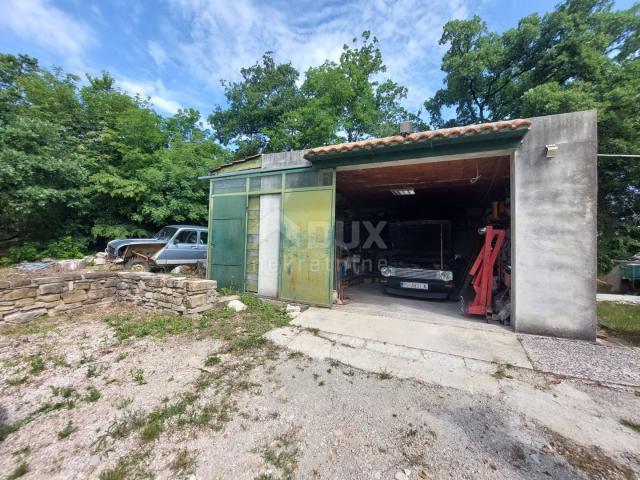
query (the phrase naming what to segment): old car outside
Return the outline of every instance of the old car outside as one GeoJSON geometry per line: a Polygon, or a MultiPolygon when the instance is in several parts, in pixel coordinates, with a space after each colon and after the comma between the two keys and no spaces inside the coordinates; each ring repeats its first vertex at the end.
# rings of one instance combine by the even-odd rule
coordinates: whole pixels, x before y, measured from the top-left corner
{"type": "Polygon", "coordinates": [[[151,238],[121,239],[112,240],[107,245],[106,252],[108,261],[115,264],[123,264],[127,269],[135,271],[150,271],[151,269],[170,268],[181,265],[194,265],[201,261],[206,260],[207,254],[208,232],[206,227],[189,225],[169,225],[164,227],[151,238]]]}

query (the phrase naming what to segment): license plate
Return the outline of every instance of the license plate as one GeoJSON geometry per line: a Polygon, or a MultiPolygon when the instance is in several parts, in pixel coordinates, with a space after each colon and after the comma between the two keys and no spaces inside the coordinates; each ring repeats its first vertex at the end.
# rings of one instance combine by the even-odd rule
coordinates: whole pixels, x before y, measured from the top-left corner
{"type": "Polygon", "coordinates": [[[401,289],[402,288],[419,289],[428,290],[429,286],[427,283],[411,282],[400,282],[401,289]]]}

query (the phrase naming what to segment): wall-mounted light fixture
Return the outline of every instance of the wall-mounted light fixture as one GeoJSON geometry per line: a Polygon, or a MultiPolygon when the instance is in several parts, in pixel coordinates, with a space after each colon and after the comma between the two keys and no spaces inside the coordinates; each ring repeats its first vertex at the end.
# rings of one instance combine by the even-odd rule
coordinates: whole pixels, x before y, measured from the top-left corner
{"type": "Polygon", "coordinates": [[[556,156],[558,151],[558,146],[555,144],[548,144],[550,145],[546,145],[545,150],[546,148],[546,158],[552,158],[556,156]]]}

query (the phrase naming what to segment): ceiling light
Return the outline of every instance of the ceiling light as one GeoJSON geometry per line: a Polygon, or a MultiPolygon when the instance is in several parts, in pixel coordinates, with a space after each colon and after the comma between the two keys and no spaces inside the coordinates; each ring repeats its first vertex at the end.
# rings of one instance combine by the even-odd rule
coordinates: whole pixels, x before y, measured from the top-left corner
{"type": "Polygon", "coordinates": [[[413,188],[406,188],[402,189],[391,189],[390,191],[393,195],[398,196],[415,195],[415,192],[413,188]]]}

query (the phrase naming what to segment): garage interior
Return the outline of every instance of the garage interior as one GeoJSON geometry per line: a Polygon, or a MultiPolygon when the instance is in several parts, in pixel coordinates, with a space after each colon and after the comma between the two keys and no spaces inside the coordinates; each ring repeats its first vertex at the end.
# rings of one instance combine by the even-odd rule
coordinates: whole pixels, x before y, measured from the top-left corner
{"type": "Polygon", "coordinates": [[[461,292],[467,303],[475,296],[471,285],[465,286],[465,279],[484,242],[479,230],[488,225],[505,230],[505,241],[496,261],[494,285],[494,312],[490,322],[509,325],[509,318],[495,315],[497,309],[508,303],[511,283],[510,238],[510,155],[502,155],[405,164],[339,168],[336,173],[336,263],[334,283],[337,287],[338,303],[335,307],[347,310],[412,317],[428,316],[429,321],[488,321],[486,316],[462,315],[461,292]],[[395,281],[393,277],[383,275],[388,265],[406,269],[425,269],[453,272],[453,280],[430,283],[425,291],[424,283],[414,278],[407,282],[395,281]]]}

